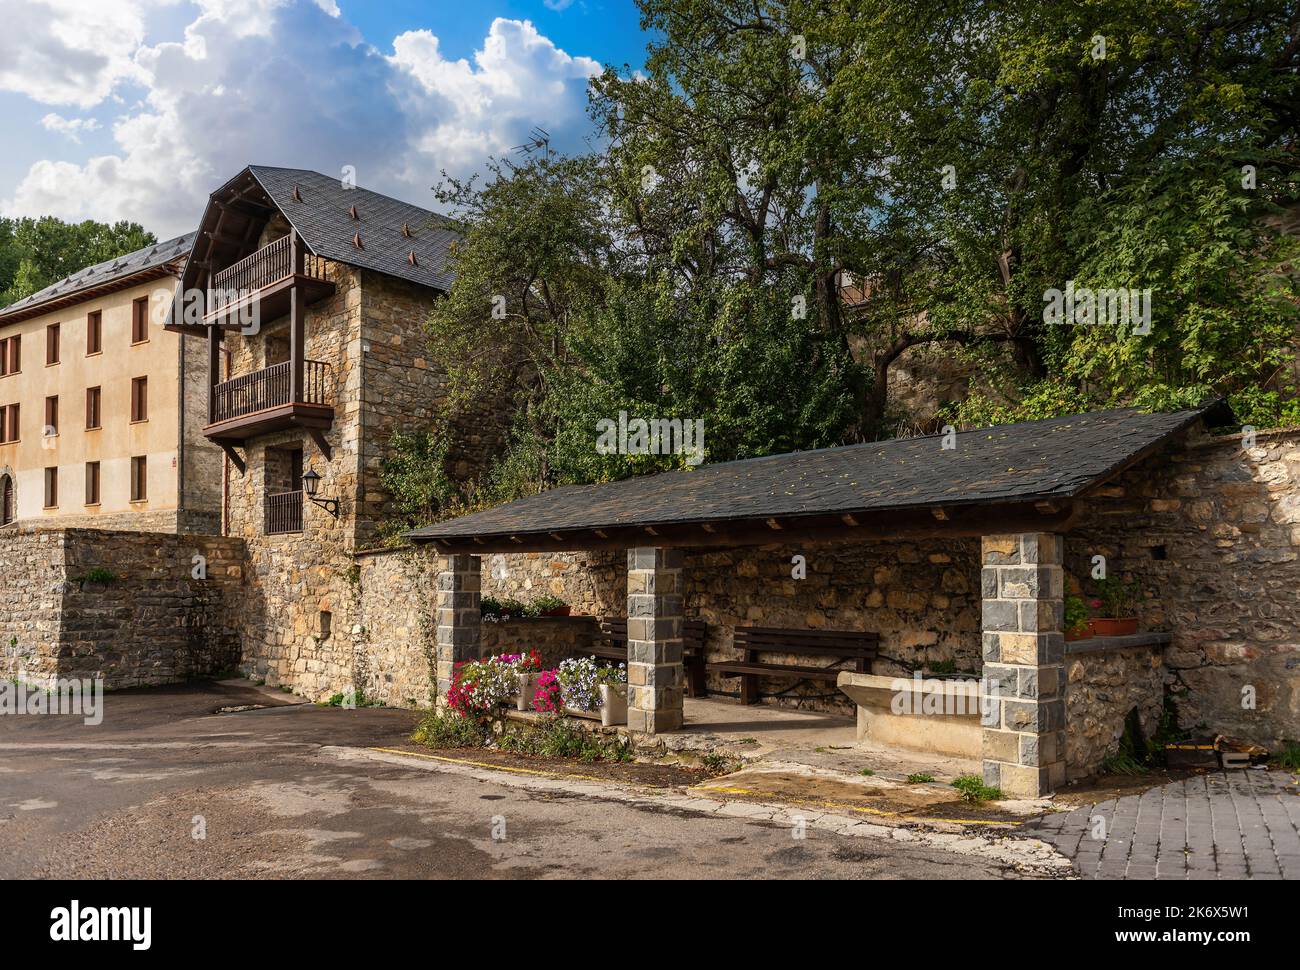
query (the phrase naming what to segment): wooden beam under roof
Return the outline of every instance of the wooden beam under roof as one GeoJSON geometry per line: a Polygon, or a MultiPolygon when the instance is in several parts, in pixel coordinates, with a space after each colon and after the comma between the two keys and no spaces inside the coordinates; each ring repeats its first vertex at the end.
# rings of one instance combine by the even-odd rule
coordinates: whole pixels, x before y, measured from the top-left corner
{"type": "Polygon", "coordinates": [[[1058,512],[1046,515],[1027,502],[1004,505],[949,507],[946,520],[937,520],[929,508],[851,513],[858,525],[845,530],[841,514],[833,513],[787,518],[779,534],[774,533],[763,518],[728,521],[659,523],[652,527],[643,525],[566,529],[557,540],[549,532],[528,534],[452,536],[410,537],[414,543],[433,545],[439,552],[448,553],[470,549],[484,552],[573,551],[627,548],[648,545],[667,547],[715,547],[786,544],[797,542],[853,543],[907,539],[968,538],[1015,532],[1067,532],[1075,526],[1079,514],[1073,503],[1065,503],[1058,512]]]}

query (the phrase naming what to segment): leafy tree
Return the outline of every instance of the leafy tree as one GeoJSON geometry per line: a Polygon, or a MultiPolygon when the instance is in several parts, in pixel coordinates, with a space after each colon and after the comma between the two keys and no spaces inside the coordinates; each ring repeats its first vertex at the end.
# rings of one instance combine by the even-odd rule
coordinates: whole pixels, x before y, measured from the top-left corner
{"type": "Polygon", "coordinates": [[[67,223],[54,217],[0,219],[0,306],[4,306],[26,297],[86,267],[130,253],[155,243],[156,237],[135,223],[121,221],[111,225],[88,220],[80,223],[67,223]]]}
{"type": "Polygon", "coordinates": [[[679,457],[597,455],[594,421],[620,411],[705,419],[710,461],[870,439],[889,427],[891,371],[905,355],[922,352],[969,361],[978,370],[966,402],[947,413],[960,422],[1008,421],[1118,404],[1173,408],[1225,393],[1258,424],[1298,416],[1289,375],[1296,330],[1295,242],[1279,230],[1279,215],[1297,204],[1296,149],[1300,102],[1300,16],[1287,0],[1088,0],[1001,4],[956,0],[921,6],[902,0],[639,0],[652,40],[643,72],[607,70],[590,84],[591,110],[602,139],[588,157],[496,166],[485,186],[447,181],[441,198],[457,208],[466,236],[454,255],[457,282],[430,322],[439,358],[451,361],[454,411],[485,400],[512,421],[511,443],[475,497],[495,502],[560,482],[600,480],[674,465],[679,457]],[[1047,293],[1066,286],[1151,291],[1151,330],[1043,317],[1047,293]]]}

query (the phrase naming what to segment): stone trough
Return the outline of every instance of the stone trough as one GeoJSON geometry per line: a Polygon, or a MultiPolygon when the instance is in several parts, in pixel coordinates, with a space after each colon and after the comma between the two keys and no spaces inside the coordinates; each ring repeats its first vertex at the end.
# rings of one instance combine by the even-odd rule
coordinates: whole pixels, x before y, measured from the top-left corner
{"type": "Polygon", "coordinates": [[[857,706],[857,739],[950,756],[977,759],[981,757],[982,729],[980,715],[979,681],[913,677],[909,678],[844,671],[838,675],[837,685],[857,706]]]}

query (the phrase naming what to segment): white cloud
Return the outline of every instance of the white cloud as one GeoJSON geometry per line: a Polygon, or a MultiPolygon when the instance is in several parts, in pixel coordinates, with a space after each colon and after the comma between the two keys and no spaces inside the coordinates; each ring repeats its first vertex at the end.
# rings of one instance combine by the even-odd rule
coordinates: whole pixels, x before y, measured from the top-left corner
{"type": "Polygon", "coordinates": [[[120,82],[142,78],[132,58],[144,40],[144,9],[150,4],[131,0],[17,0],[5,3],[3,28],[0,32],[0,90],[17,91],[45,104],[74,105],[85,110],[103,101],[120,82]]]}
{"type": "MultiPolygon", "coordinates": [[[[447,59],[430,31],[412,31],[395,38],[391,56],[375,50],[340,14],[333,0],[197,0],[198,14],[179,37],[151,44],[141,41],[121,56],[131,67],[125,72],[106,64],[98,69],[94,100],[57,101],[76,86],[61,88],[57,71],[29,85],[28,96],[87,107],[116,98],[115,86],[125,80],[141,82],[148,92],[143,101],[127,104],[110,128],[117,147],[112,154],[72,161],[47,159],[35,162],[0,209],[10,214],[53,214],[66,218],[133,219],[165,236],[191,229],[209,192],[249,162],[309,168],[332,174],[352,164],[362,185],[430,204],[428,189],[443,168],[460,176],[478,170],[490,154],[509,152],[537,124],[551,131],[558,147],[575,147],[588,127],[584,112],[586,79],[601,68],[594,59],[567,55],[526,21],[496,19],[473,59],[447,59]]],[[[77,123],[51,114],[45,127],[77,137],[77,123]]]]}
{"type": "Polygon", "coordinates": [[[407,112],[420,129],[416,142],[423,154],[437,156],[441,164],[452,171],[472,170],[490,155],[509,152],[535,124],[557,133],[581,125],[584,116],[586,79],[600,71],[600,64],[589,57],[571,57],[538,32],[532,23],[497,18],[492,24],[482,49],[475,54],[472,66],[466,59],[448,60],[441,53],[438,39],[428,31],[407,32],[395,38],[391,63],[414,83],[400,96],[407,112]]]}
{"type": "Polygon", "coordinates": [[[95,118],[67,118],[52,112],[45,115],[41,120],[42,126],[47,130],[64,135],[72,141],[79,144],[81,133],[100,129],[100,124],[95,118]]]}
{"type": "Polygon", "coordinates": [[[562,12],[572,5],[573,0],[544,0],[544,6],[557,12],[562,12]]]}

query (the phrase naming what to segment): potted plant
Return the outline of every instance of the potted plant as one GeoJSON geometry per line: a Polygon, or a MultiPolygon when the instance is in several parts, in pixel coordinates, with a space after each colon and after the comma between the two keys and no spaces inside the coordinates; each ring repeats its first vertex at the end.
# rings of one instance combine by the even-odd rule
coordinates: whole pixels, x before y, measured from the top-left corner
{"type": "Polygon", "coordinates": [[[533,703],[534,710],[544,713],[560,713],[563,709],[563,702],[556,669],[540,671],[536,676],[533,703]]]}
{"type": "Polygon", "coordinates": [[[463,716],[483,718],[492,716],[500,705],[513,697],[518,690],[518,681],[511,666],[501,662],[499,658],[495,657],[485,661],[463,661],[454,668],[452,683],[448,691],[447,702],[450,709],[463,716]]]}
{"type": "Polygon", "coordinates": [[[527,711],[536,691],[536,681],[541,668],[541,660],[539,655],[534,649],[525,653],[500,655],[491,659],[501,662],[509,667],[515,678],[516,692],[511,700],[519,711],[527,711]]]}
{"type": "Polygon", "coordinates": [[[557,668],[556,674],[565,708],[570,714],[594,719],[598,717],[604,726],[627,723],[627,673],[625,665],[614,667],[601,666],[594,657],[565,659],[557,668]]]}
{"type": "Polygon", "coordinates": [[[1136,633],[1138,627],[1137,606],[1141,593],[1139,585],[1136,581],[1124,581],[1114,577],[1107,577],[1097,582],[1097,597],[1092,600],[1091,605],[1098,612],[1091,622],[1094,636],[1124,636],[1136,633]]]}
{"type": "Polygon", "coordinates": [[[533,601],[529,611],[540,617],[562,617],[570,615],[571,607],[561,599],[551,594],[544,594],[533,601]]]}
{"type": "Polygon", "coordinates": [[[1087,604],[1082,597],[1075,595],[1068,595],[1065,599],[1064,612],[1065,641],[1074,641],[1084,639],[1093,636],[1093,622],[1090,618],[1087,604]]]}

